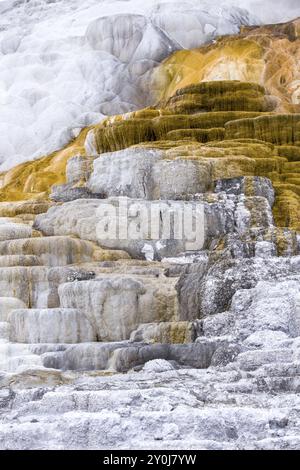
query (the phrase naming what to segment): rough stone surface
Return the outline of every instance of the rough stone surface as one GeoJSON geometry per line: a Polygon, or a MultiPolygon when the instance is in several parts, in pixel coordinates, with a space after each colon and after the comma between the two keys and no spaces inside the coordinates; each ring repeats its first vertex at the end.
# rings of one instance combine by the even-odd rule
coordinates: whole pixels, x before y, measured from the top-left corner
{"type": "MultiPolygon", "coordinates": [[[[281,105],[262,86],[252,82],[223,80],[197,81],[150,108],[109,118],[91,130],[86,128],[66,149],[1,175],[0,233],[0,449],[233,449],[299,449],[300,333],[299,138],[299,115],[295,113],[280,115],[275,110],[281,105]],[[183,209],[201,212],[201,221],[178,235],[177,224],[183,209]],[[57,182],[50,197],[58,202],[49,203],[50,186],[57,182]],[[159,226],[165,217],[171,231],[159,226]],[[29,198],[25,201],[9,202],[10,198],[29,198]],[[64,181],[64,169],[69,156],[75,157],[69,161],[64,181]],[[84,156],[84,147],[94,155],[84,156]],[[145,217],[151,215],[151,230],[145,217]]],[[[140,60],[144,39],[155,23],[134,17],[120,26],[122,33],[136,33],[131,44],[126,35],[113,41],[106,20],[100,18],[86,34],[93,48],[102,52],[105,39],[107,51],[125,61],[140,60]]],[[[298,22],[279,26],[275,35],[289,47],[292,41],[297,49],[298,22]]],[[[252,63],[257,51],[249,48],[248,29],[241,38],[252,63]]],[[[297,105],[281,101],[282,106],[294,112],[297,105]]],[[[190,52],[184,51],[186,66],[190,69],[190,52]]],[[[173,82],[171,66],[168,78],[173,82]]],[[[198,222],[193,214],[190,222],[198,222]]]]}
{"type": "MultiPolygon", "coordinates": [[[[203,203],[195,201],[144,201],[120,197],[122,198],[111,198],[104,200],[78,200],[58,206],[41,217],[36,219],[35,228],[42,230],[44,234],[51,235],[68,234],[98,243],[102,248],[126,250],[133,257],[152,260],[174,255],[186,250],[191,245],[193,250],[201,249],[205,241],[205,227],[203,223],[203,203]],[[184,236],[183,227],[177,220],[182,220],[185,210],[199,228],[194,234],[184,236]],[[178,214],[179,219],[172,217],[173,213],[178,214]],[[179,231],[179,236],[175,238],[177,227],[179,231]],[[125,218],[128,213],[128,220],[125,218]]],[[[216,212],[213,219],[218,220],[216,212]]],[[[222,220],[215,229],[218,230],[222,220]]]]}
{"type": "Polygon", "coordinates": [[[270,280],[278,280],[287,276],[292,276],[299,273],[300,257],[288,258],[275,258],[258,258],[227,260],[222,260],[211,265],[201,263],[188,266],[186,271],[179,280],[177,287],[179,298],[181,317],[184,320],[189,320],[219,313],[228,309],[235,293],[239,289],[252,289],[261,279],[270,280]]]}
{"type": "Polygon", "coordinates": [[[0,297],[0,322],[7,322],[9,314],[14,310],[26,307],[26,306],[22,300],[12,297],[0,297]]]}
{"type": "Polygon", "coordinates": [[[132,148],[102,155],[93,162],[93,171],[88,183],[88,187],[92,193],[101,194],[105,197],[118,196],[126,196],[132,198],[138,198],[154,200],[157,199],[184,199],[189,194],[205,192],[211,184],[211,172],[208,164],[185,160],[163,160],[165,153],[157,150],[150,150],[139,148],[132,148]]]}
{"type": "Polygon", "coordinates": [[[156,162],[161,159],[163,154],[159,151],[139,149],[128,149],[122,151],[105,154],[102,154],[98,159],[94,160],[92,173],[88,183],[88,187],[92,193],[96,193],[103,194],[106,198],[112,196],[127,196],[131,198],[139,198],[152,199],[154,185],[152,173],[152,169],[156,162]]]}
{"type": "MultiPolygon", "coordinates": [[[[62,185],[56,185],[52,186],[52,191],[50,195],[50,199],[56,202],[67,202],[79,199],[83,199],[94,198],[97,196],[92,193],[84,186],[80,187],[81,186],[75,186],[75,187],[71,184],[64,184],[62,185]]],[[[99,193],[98,197],[103,197],[103,195],[99,193]]]]}
{"type": "Polygon", "coordinates": [[[271,208],[266,198],[259,196],[248,197],[220,193],[211,198],[199,194],[191,201],[172,201],[168,200],[152,201],[119,197],[110,198],[105,200],[87,199],[73,201],[50,209],[47,213],[36,218],[35,227],[48,236],[59,235],[71,235],[95,242],[104,248],[125,250],[134,257],[144,257],[150,260],[173,256],[189,250],[199,250],[205,246],[209,246],[212,241],[225,234],[237,232],[239,237],[247,234],[253,228],[269,229],[274,228],[271,208]],[[192,232],[185,234],[185,216],[193,219],[192,232]],[[182,226],[178,221],[182,220],[182,226]]]}
{"type": "Polygon", "coordinates": [[[176,319],[177,305],[176,292],[172,280],[161,278],[153,282],[133,277],[123,276],[107,277],[103,279],[62,284],[59,288],[59,293],[61,304],[64,308],[75,308],[88,317],[95,330],[99,341],[117,341],[129,339],[130,333],[141,323],[147,321],[157,321],[161,319],[169,320],[176,319]]]}
{"type": "Polygon", "coordinates": [[[31,228],[27,225],[23,224],[11,223],[7,222],[5,223],[1,223],[1,218],[0,221],[0,241],[7,240],[11,240],[31,237],[32,233],[32,232],[31,228]]]}
{"type": "Polygon", "coordinates": [[[241,194],[264,197],[267,199],[271,207],[273,206],[275,197],[274,193],[274,189],[271,182],[268,178],[260,177],[241,177],[239,178],[224,179],[216,181],[215,191],[218,192],[223,192],[223,191],[227,194],[241,194]],[[250,183],[250,188],[248,189],[247,187],[250,183]]]}
{"type": "Polygon", "coordinates": [[[19,309],[13,311],[9,316],[8,320],[10,324],[10,341],[18,343],[82,343],[92,341],[96,339],[96,335],[89,321],[86,317],[76,310],[68,309],[43,309],[39,310],[33,309],[19,309]]]}

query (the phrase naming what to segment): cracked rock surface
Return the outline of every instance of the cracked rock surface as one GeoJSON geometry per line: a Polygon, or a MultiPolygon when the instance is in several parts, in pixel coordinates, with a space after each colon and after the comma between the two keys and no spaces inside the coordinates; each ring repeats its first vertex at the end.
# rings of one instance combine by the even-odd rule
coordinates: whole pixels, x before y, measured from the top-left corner
{"type": "MultiPolygon", "coordinates": [[[[300,449],[300,239],[297,227],[297,206],[287,201],[289,225],[278,224],[278,178],[286,176],[287,158],[281,156],[270,141],[269,127],[279,116],[260,116],[267,129],[264,141],[241,137],[239,142],[226,139],[205,145],[193,140],[156,141],[150,140],[133,146],[69,159],[66,184],[53,187],[50,199],[0,203],[0,449],[300,449]],[[184,211],[192,213],[190,220],[196,227],[182,233],[182,237],[174,237],[184,211]],[[156,230],[145,222],[145,214],[158,215],[156,230]],[[115,237],[109,225],[116,226],[122,237],[115,237]],[[170,232],[165,231],[164,223],[168,223],[170,232]]],[[[195,87],[200,105],[209,95],[213,100],[239,107],[241,102],[254,107],[265,103],[264,88],[251,84],[227,82],[211,83],[195,87]],[[242,100],[226,93],[230,88],[247,91],[242,100]]],[[[144,139],[145,118],[120,119],[98,129],[96,145],[108,145],[106,131],[121,147],[126,139],[144,139]]],[[[189,126],[207,119],[223,121],[234,115],[230,112],[189,114],[189,126]]],[[[159,116],[164,131],[186,123],[186,116],[159,116]]],[[[190,90],[185,89],[169,102],[169,108],[190,106],[190,90]]],[[[231,121],[248,133],[254,117],[231,121]]],[[[296,159],[298,144],[292,144],[285,152],[296,159]]],[[[296,195],[298,186],[294,184],[288,192],[296,195]]],[[[159,129],[158,120],[147,125],[159,129]]],[[[296,160],[292,171],[299,171],[296,160]]]]}

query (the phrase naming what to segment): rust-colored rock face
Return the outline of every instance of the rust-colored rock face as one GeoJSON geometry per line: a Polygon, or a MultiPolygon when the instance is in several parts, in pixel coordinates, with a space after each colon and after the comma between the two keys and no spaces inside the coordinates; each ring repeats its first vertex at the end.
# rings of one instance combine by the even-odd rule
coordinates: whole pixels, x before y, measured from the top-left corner
{"type": "Polygon", "coordinates": [[[278,112],[280,99],[269,94],[267,89],[256,83],[232,80],[203,82],[191,85],[176,91],[174,95],[160,100],[156,107],[107,119],[91,131],[86,140],[86,149],[96,155],[107,152],[112,152],[134,146],[164,150],[166,159],[186,159],[197,160],[209,169],[212,181],[222,178],[233,178],[241,176],[264,176],[270,178],[276,190],[277,197],[274,209],[275,222],[280,226],[300,230],[300,209],[300,113],[278,112]]]}
{"type": "Polygon", "coordinates": [[[226,36],[205,47],[197,49],[180,51],[171,56],[155,71],[154,82],[159,98],[167,98],[171,96],[179,89],[188,85],[204,81],[219,80],[235,80],[255,82],[266,87],[270,94],[278,98],[276,112],[287,112],[299,111],[300,97],[300,39],[299,35],[300,27],[300,19],[285,24],[256,27],[245,27],[238,36],[226,36]]]}
{"type": "MultiPolygon", "coordinates": [[[[21,165],[0,176],[2,185],[0,200],[5,201],[30,199],[47,200],[53,185],[64,183],[66,164],[70,157],[76,156],[85,158],[107,152],[115,152],[135,145],[164,150],[167,159],[173,158],[198,159],[210,165],[212,179],[229,178],[245,175],[267,176],[272,180],[277,195],[274,211],[276,222],[280,225],[300,230],[300,46],[300,19],[284,24],[255,27],[245,27],[238,36],[224,36],[212,44],[197,49],[180,51],[173,54],[157,68],[152,78],[152,84],[159,98],[156,105],[142,110],[107,118],[96,126],[83,130],[77,139],[64,149],[42,159],[21,165]]],[[[75,194],[83,191],[84,179],[76,182],[75,194]]]]}

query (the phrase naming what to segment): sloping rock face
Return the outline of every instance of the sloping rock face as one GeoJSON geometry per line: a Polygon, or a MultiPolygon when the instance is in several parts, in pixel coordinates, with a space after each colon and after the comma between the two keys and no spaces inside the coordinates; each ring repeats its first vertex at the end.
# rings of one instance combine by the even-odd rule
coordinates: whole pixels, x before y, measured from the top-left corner
{"type": "MultiPolygon", "coordinates": [[[[239,25],[255,24],[255,20],[242,9],[221,8],[217,10],[213,4],[207,4],[204,11],[199,2],[189,0],[189,4],[174,2],[156,5],[150,19],[144,16],[127,14],[125,22],[118,14],[102,18],[104,6],[98,5],[101,18],[93,19],[90,34],[91,45],[85,37],[80,45],[76,34],[67,40],[66,51],[53,41],[55,52],[48,60],[57,60],[54,91],[51,97],[47,98],[52,89],[48,82],[38,94],[24,89],[20,103],[14,94],[9,102],[13,109],[5,118],[3,133],[8,139],[2,141],[4,155],[9,166],[13,166],[13,158],[31,158],[34,151],[44,149],[45,157],[21,164],[0,175],[0,200],[7,201],[30,199],[34,196],[44,198],[51,192],[52,184],[66,184],[66,166],[70,157],[78,157],[90,162],[91,153],[84,148],[86,135],[101,118],[99,107],[101,102],[104,114],[109,113],[131,111],[161,100],[160,111],[151,115],[138,112],[137,118],[162,116],[166,101],[183,88],[202,82],[229,80],[232,88],[233,80],[252,83],[252,91],[244,84],[244,89],[233,93],[229,90],[221,96],[216,93],[217,87],[210,91],[204,101],[191,90],[183,99],[177,96],[171,100],[169,114],[177,113],[188,114],[196,111],[228,111],[232,109],[265,112],[274,109],[279,113],[299,112],[299,20],[277,25],[254,27],[244,27],[238,35],[226,36],[238,32],[239,25]],[[137,32],[131,36],[133,44],[137,45],[137,54],[132,54],[132,48],[126,47],[120,53],[120,45],[126,44],[126,36],[118,33],[119,27],[126,32],[137,32]],[[23,115],[25,130],[15,128],[21,104],[27,108],[28,113],[23,115]],[[70,49],[80,63],[67,61],[66,70],[60,66],[62,57],[69,57],[70,49]],[[33,135],[31,119],[36,123],[37,111],[41,130],[33,135]],[[88,61],[77,49],[82,46],[92,50],[88,61]],[[59,102],[46,110],[41,119],[41,104],[55,103],[59,96],[59,102]],[[221,34],[227,34],[206,46],[198,47],[221,34]],[[174,49],[178,50],[160,64],[159,60],[174,49]],[[155,30],[154,37],[160,40],[146,40],[149,36],[149,29],[155,30]],[[17,152],[11,143],[22,139],[17,152]],[[107,83],[102,96],[98,83],[107,83]],[[48,155],[49,149],[58,149],[63,143],[67,146],[48,155]],[[264,99],[261,87],[266,87],[269,97],[264,99]],[[140,26],[144,21],[147,25],[140,35],[140,26]],[[47,128],[54,139],[47,139],[47,128]],[[91,67],[91,74],[81,72],[91,67]],[[75,96],[80,106],[74,107],[75,96]],[[61,99],[68,99],[68,103],[63,105],[61,99]],[[142,51],[146,60],[140,60],[142,51]],[[126,60],[122,62],[120,56],[124,55],[126,60]],[[61,55],[56,53],[59,46],[61,55]],[[126,82],[128,86],[119,87],[126,82]],[[71,79],[71,86],[66,85],[71,79]],[[86,93],[92,97],[88,100],[86,93]]],[[[183,123],[187,118],[176,121],[182,125],[171,126],[169,137],[179,139],[193,136],[202,142],[224,138],[224,119],[212,117],[211,124],[183,123]]],[[[126,130],[126,145],[114,147],[115,138],[108,137],[113,146],[103,151],[118,150],[141,140],[133,136],[130,121],[126,130]]],[[[88,193],[82,190],[80,181],[65,198],[86,197],[88,193]]],[[[22,81],[24,64],[23,60],[16,65],[19,72],[14,77],[22,91],[24,85],[22,81]]],[[[24,9],[35,9],[35,5],[15,6],[20,23],[24,23],[24,9]]],[[[283,149],[282,157],[298,158],[299,152],[283,149]]],[[[7,30],[8,19],[2,32],[11,44],[15,42],[7,30]]],[[[18,49],[2,56],[5,62],[18,54],[18,49]]],[[[117,13],[124,13],[130,2],[122,2],[117,13]]],[[[5,79],[8,93],[14,93],[15,88],[5,79]]],[[[51,34],[53,17],[47,12],[42,18],[48,17],[51,34]]],[[[287,193],[282,197],[291,206],[295,205],[287,193]]],[[[25,18],[35,25],[35,13],[25,18]]],[[[42,76],[48,68],[38,62],[42,76]]],[[[40,2],[44,8],[53,10],[53,5],[40,2]]],[[[295,181],[297,171],[288,171],[295,181]]],[[[87,16],[83,14],[82,21],[88,23],[87,16]]],[[[45,47],[40,37],[38,47],[45,47]]],[[[142,15],[145,6],[139,3],[142,15]]],[[[143,136],[142,140],[149,140],[149,135],[143,136]]],[[[55,3],[55,9],[63,2],[55,3]]],[[[121,117],[115,117],[113,121],[119,121],[121,117]]],[[[137,14],[137,4],[133,9],[137,14]]],[[[5,64],[4,75],[8,71],[5,64]]],[[[126,121],[131,116],[126,113],[126,121]]],[[[30,27],[27,34],[31,37],[30,27]]],[[[150,135],[153,140],[153,129],[150,135]]]]}
{"type": "Polygon", "coordinates": [[[39,0],[22,2],[0,1],[0,73],[2,110],[0,128],[0,167],[7,170],[17,164],[26,162],[59,149],[75,137],[82,128],[96,124],[105,116],[141,108],[155,102],[156,91],[152,84],[151,78],[154,68],[174,51],[198,46],[222,34],[236,34],[242,25],[258,24],[258,19],[244,9],[222,5],[218,9],[206,2],[199,4],[198,0],[190,0],[186,3],[151,0],[144,2],[133,0],[122,1],[114,0],[89,0],[83,4],[80,0],[61,0],[57,1],[39,0]]]}
{"type": "Polygon", "coordinates": [[[171,198],[180,199],[189,198],[188,193],[195,194],[213,190],[217,180],[234,178],[242,176],[262,176],[270,178],[277,195],[274,209],[275,223],[282,227],[288,227],[299,230],[299,141],[300,113],[279,114],[275,112],[278,98],[268,95],[265,89],[254,83],[231,81],[216,81],[192,85],[177,91],[174,96],[159,103],[156,108],[149,108],[139,112],[107,119],[88,133],[85,144],[87,153],[94,155],[94,169],[89,178],[87,186],[91,192],[103,194],[103,197],[114,195],[125,195],[152,199],[161,198],[171,198]],[[115,192],[112,188],[110,170],[117,163],[120,170],[114,172],[115,192]],[[105,152],[116,152],[116,162],[109,164],[113,157],[105,152]],[[134,180],[129,176],[131,167],[136,169],[134,180]],[[148,189],[146,194],[143,188],[143,181],[148,189]]]}
{"type": "MultiPolygon", "coordinates": [[[[204,47],[177,52],[165,60],[155,72],[154,80],[161,97],[167,99],[174,95],[176,91],[190,85],[200,82],[220,80],[239,80],[243,82],[250,81],[267,87],[271,95],[276,96],[279,100],[276,105],[276,111],[281,112],[294,111],[299,110],[299,18],[288,23],[255,27],[243,27],[240,34],[236,36],[218,38],[215,42],[204,47]]],[[[261,108],[265,107],[266,103],[261,102],[261,108]]],[[[246,107],[249,108],[249,100],[246,107]]]]}
{"type": "Polygon", "coordinates": [[[51,197],[0,203],[0,387],[1,412],[0,449],[190,448],[194,449],[299,449],[300,289],[299,183],[298,179],[300,118],[298,113],[278,114],[278,99],[257,83],[226,80],[196,84],[178,90],[174,96],[164,98],[156,107],[109,118],[82,136],[87,153],[73,156],[67,163],[67,181],[53,187],[51,197]]]}

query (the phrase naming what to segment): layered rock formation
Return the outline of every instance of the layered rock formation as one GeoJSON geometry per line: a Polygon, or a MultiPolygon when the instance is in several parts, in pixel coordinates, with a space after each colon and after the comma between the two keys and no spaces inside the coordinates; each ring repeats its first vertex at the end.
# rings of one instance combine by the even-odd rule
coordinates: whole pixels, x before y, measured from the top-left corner
{"type": "MultiPolygon", "coordinates": [[[[87,128],[67,149],[39,161],[20,166],[3,175],[0,208],[0,353],[1,416],[0,449],[128,448],[299,449],[300,255],[300,115],[291,98],[248,78],[244,81],[233,80],[211,81],[190,84],[169,97],[169,87],[156,106],[108,118],[92,128],[87,128]]],[[[261,37],[298,44],[295,22],[287,26],[261,29],[261,37]]]]}
{"type": "Polygon", "coordinates": [[[258,24],[259,20],[246,10],[236,7],[227,7],[225,3],[217,9],[213,4],[191,0],[184,2],[153,0],[142,2],[138,0],[106,0],[68,1],[30,0],[26,1],[2,0],[0,7],[0,101],[2,106],[0,124],[0,168],[6,170],[18,164],[55,151],[77,136],[81,129],[99,122],[104,116],[130,111],[155,103],[155,90],[150,82],[154,68],[173,52],[185,48],[197,47],[222,34],[236,34],[242,25],[258,24]]]}
{"type": "Polygon", "coordinates": [[[252,27],[243,27],[239,36],[223,37],[219,38],[213,43],[201,48],[177,52],[164,61],[154,73],[154,82],[161,98],[170,98],[177,90],[201,81],[222,80],[235,80],[255,82],[266,87],[270,94],[279,97],[276,108],[278,112],[293,111],[299,110],[299,19],[288,23],[275,25],[252,27]]]}

